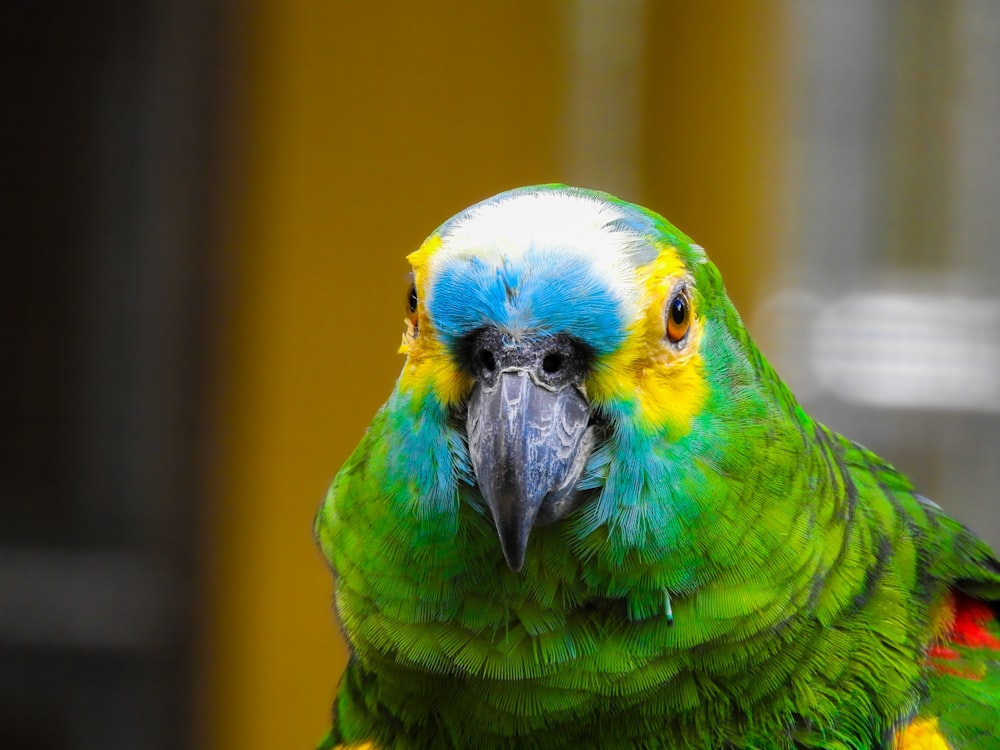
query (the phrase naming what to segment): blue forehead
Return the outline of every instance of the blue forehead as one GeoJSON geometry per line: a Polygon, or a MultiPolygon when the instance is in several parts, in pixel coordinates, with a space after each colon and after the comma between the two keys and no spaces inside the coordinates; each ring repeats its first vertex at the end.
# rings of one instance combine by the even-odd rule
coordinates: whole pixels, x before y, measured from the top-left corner
{"type": "Polygon", "coordinates": [[[468,334],[485,326],[494,326],[518,336],[545,335],[562,333],[574,336],[586,343],[599,355],[615,351],[625,339],[627,322],[621,304],[591,266],[577,254],[564,249],[547,248],[543,250],[531,250],[514,260],[504,259],[499,266],[476,257],[456,258],[440,270],[428,293],[428,312],[436,329],[449,348],[453,348],[468,334]]]}

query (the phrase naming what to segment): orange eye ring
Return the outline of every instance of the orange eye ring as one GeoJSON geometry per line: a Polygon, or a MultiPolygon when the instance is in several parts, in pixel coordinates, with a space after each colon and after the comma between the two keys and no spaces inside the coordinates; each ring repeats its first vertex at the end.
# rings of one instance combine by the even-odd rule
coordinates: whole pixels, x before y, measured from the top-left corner
{"type": "Polygon", "coordinates": [[[682,289],[673,294],[668,303],[665,310],[665,323],[667,339],[672,343],[677,344],[683,340],[690,329],[691,317],[691,309],[686,290],[682,289]]]}

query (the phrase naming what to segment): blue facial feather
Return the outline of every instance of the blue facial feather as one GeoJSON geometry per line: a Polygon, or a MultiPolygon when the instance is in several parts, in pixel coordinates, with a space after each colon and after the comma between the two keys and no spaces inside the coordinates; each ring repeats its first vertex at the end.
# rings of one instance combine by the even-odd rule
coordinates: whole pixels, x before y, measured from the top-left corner
{"type": "Polygon", "coordinates": [[[476,257],[456,259],[436,280],[428,295],[428,309],[431,321],[446,344],[453,349],[470,333],[485,326],[494,326],[516,337],[565,333],[584,341],[599,355],[611,353],[621,345],[627,334],[625,317],[620,303],[591,268],[580,262],[579,256],[558,248],[529,250],[519,261],[507,259],[499,268],[476,257]]]}

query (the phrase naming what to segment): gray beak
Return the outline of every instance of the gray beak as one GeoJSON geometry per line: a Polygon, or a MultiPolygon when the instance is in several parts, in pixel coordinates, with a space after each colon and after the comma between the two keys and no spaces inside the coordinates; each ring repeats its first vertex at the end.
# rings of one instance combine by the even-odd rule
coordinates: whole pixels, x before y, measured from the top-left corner
{"type": "MultiPolygon", "coordinates": [[[[578,504],[577,485],[596,442],[596,430],[590,425],[591,407],[573,381],[560,383],[557,378],[547,377],[540,367],[510,366],[487,374],[491,377],[480,378],[470,397],[466,427],[472,464],[479,487],[492,513],[505,559],[513,572],[523,568],[530,531],[535,524],[551,523],[564,517],[578,504]]],[[[497,357],[488,361],[496,363],[502,361],[497,357]]]]}

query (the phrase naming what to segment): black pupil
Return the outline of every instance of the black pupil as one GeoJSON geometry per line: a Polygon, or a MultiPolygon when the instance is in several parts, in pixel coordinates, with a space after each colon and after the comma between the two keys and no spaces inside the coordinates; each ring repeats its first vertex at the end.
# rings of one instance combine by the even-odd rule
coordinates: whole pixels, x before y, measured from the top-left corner
{"type": "Polygon", "coordinates": [[[413,313],[416,311],[418,299],[416,290],[415,285],[412,285],[409,290],[408,295],[408,307],[410,312],[413,313]]]}
{"type": "Polygon", "coordinates": [[[676,296],[671,304],[670,312],[673,323],[677,325],[682,325],[685,321],[687,312],[685,300],[680,296],[676,296]]]}

